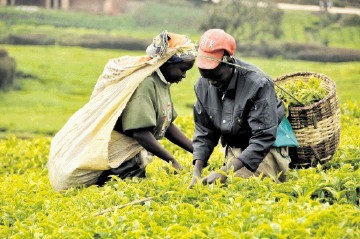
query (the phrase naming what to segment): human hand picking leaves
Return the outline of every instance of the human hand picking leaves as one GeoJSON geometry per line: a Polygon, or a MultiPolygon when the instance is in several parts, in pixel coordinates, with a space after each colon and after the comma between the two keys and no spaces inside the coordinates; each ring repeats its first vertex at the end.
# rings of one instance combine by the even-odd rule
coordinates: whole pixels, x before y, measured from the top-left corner
{"type": "Polygon", "coordinates": [[[171,161],[172,167],[178,171],[179,171],[183,170],[183,166],[175,159],[171,161]]]}
{"type": "Polygon", "coordinates": [[[211,184],[215,182],[216,180],[220,179],[221,184],[222,183],[226,183],[225,182],[227,178],[226,173],[224,172],[220,172],[212,171],[211,173],[202,179],[202,183],[205,184],[211,184]]]}
{"type": "Polygon", "coordinates": [[[220,182],[224,184],[227,178],[227,173],[231,170],[236,171],[243,167],[244,166],[241,160],[237,159],[238,158],[233,158],[228,164],[220,168],[221,172],[212,171],[214,172],[212,172],[202,180],[204,184],[209,184],[213,183],[218,179],[220,179],[220,182]]]}
{"type": "Polygon", "coordinates": [[[188,188],[190,189],[194,187],[198,182],[201,182],[201,173],[204,166],[204,161],[200,160],[195,160],[195,164],[193,174],[193,176],[190,183],[188,188]]]}
{"type": "Polygon", "coordinates": [[[225,183],[225,182],[227,178],[227,173],[231,170],[236,171],[243,167],[244,166],[241,160],[237,159],[238,158],[233,158],[228,164],[222,167],[221,167],[219,172],[215,171],[213,171],[208,175],[202,179],[202,183],[205,184],[211,184],[215,182],[216,180],[220,179],[220,183],[225,183]]]}

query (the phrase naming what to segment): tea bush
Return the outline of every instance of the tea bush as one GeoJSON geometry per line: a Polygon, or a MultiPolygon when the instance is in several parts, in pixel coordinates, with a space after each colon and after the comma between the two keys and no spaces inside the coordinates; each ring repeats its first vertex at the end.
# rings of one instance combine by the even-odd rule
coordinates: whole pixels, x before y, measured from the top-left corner
{"type": "MultiPolygon", "coordinates": [[[[7,238],[356,238],[360,238],[359,215],[360,178],[359,161],[360,155],[359,118],[353,116],[352,110],[343,110],[341,144],[334,158],[324,165],[313,168],[292,170],[288,173],[288,182],[277,184],[266,178],[262,180],[258,178],[242,179],[230,174],[226,184],[205,185],[196,185],[194,189],[186,189],[191,178],[192,156],[165,140],[160,142],[175,155],[185,168],[182,172],[175,174],[169,165],[157,158],[147,167],[147,178],[121,180],[115,177],[103,187],[74,188],[61,192],[55,192],[49,185],[46,165],[51,138],[38,137],[30,139],[23,139],[12,137],[0,140],[0,179],[2,183],[0,187],[0,238],[7,238]]],[[[190,137],[193,133],[192,117],[178,117],[175,123],[190,137]]],[[[205,169],[204,175],[222,164],[222,151],[217,147],[210,161],[210,166],[205,169]]]]}
{"type": "Polygon", "coordinates": [[[341,48],[331,48],[324,47],[314,50],[316,51],[310,50],[305,50],[301,52],[298,53],[296,58],[302,60],[312,61],[325,62],[343,62],[356,61],[360,61],[360,51],[356,50],[347,49],[341,48]]]}
{"type": "Polygon", "coordinates": [[[27,33],[29,34],[10,34],[5,38],[4,43],[8,44],[21,45],[54,45],[55,43],[55,39],[45,34],[31,34],[27,33]]]}
{"type": "Polygon", "coordinates": [[[135,50],[142,50],[144,51],[149,44],[150,40],[146,41],[146,40],[137,39],[129,37],[114,36],[102,35],[95,35],[88,34],[80,36],[72,36],[65,39],[59,40],[58,44],[65,46],[78,46],[90,48],[99,48],[112,49],[135,50]]]}
{"type": "Polygon", "coordinates": [[[328,47],[316,45],[300,43],[293,42],[279,43],[264,43],[259,44],[244,44],[238,45],[238,51],[244,56],[251,56],[255,57],[264,56],[270,58],[278,57],[282,57],[286,59],[297,59],[309,61],[324,62],[343,62],[360,61],[360,50],[332,47],[328,47]]]}

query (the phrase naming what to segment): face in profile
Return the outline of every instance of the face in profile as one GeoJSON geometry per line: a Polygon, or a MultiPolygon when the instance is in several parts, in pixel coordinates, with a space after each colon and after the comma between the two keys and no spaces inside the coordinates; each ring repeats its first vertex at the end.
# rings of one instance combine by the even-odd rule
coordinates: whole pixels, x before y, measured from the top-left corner
{"type": "Polygon", "coordinates": [[[166,63],[160,67],[160,69],[166,80],[170,83],[179,83],[182,79],[186,77],[186,72],[192,68],[194,64],[195,61],[188,61],[190,62],[170,63],[166,63]]]}

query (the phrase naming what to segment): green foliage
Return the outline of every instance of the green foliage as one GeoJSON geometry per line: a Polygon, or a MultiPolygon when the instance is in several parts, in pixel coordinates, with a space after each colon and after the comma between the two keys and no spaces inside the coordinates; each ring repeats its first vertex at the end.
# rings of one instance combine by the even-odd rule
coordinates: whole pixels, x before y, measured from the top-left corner
{"type": "Polygon", "coordinates": [[[296,55],[296,59],[308,61],[329,62],[339,62],[356,61],[360,61],[360,52],[359,50],[355,50],[340,48],[327,48],[325,47],[315,48],[315,50],[310,50],[308,46],[302,51],[298,52],[296,55]]]}
{"type": "Polygon", "coordinates": [[[284,43],[265,43],[237,44],[237,51],[241,53],[242,56],[263,57],[273,58],[278,57],[282,57],[286,59],[296,59],[309,61],[326,62],[341,62],[360,61],[360,51],[352,49],[345,48],[329,47],[317,45],[308,44],[293,42],[288,42],[284,43]]]}
{"type": "Polygon", "coordinates": [[[33,168],[44,169],[48,158],[49,150],[50,138],[35,138],[26,140],[22,140],[13,136],[8,138],[5,140],[1,140],[0,149],[0,156],[1,160],[0,175],[5,174],[23,174],[28,169],[33,168]]]}
{"type": "MultiPolygon", "coordinates": [[[[77,109],[87,102],[96,81],[108,59],[124,55],[138,55],[144,53],[110,50],[93,50],[74,47],[61,47],[5,46],[18,63],[17,77],[20,81],[17,91],[0,93],[0,133],[6,137],[0,140],[0,238],[315,238],[359,238],[360,151],[359,110],[359,62],[334,64],[275,59],[270,60],[258,58],[244,59],[257,65],[274,77],[292,72],[305,71],[324,73],[336,82],[341,102],[341,135],[340,146],[333,159],[326,164],[315,168],[291,170],[288,175],[289,182],[277,184],[268,179],[261,180],[257,178],[241,179],[230,174],[226,185],[196,185],[193,190],[186,189],[191,178],[192,156],[165,140],[160,142],[184,165],[185,170],[175,175],[169,165],[158,159],[148,166],[146,179],[120,180],[116,177],[102,188],[93,186],[81,189],[71,189],[60,193],[53,191],[49,184],[46,166],[51,139],[40,135],[53,135],[77,109]],[[123,207],[117,207],[145,198],[152,200],[123,207]],[[24,136],[38,136],[27,139],[9,136],[9,132],[24,136]],[[94,215],[107,209],[111,209],[107,214],[94,215]]],[[[0,7],[0,38],[13,34],[45,34],[58,42],[69,35],[78,38],[92,34],[135,37],[139,39],[150,39],[166,26],[167,30],[193,34],[197,40],[200,34],[196,28],[203,13],[201,8],[178,8],[170,1],[161,8],[161,15],[167,22],[155,17],[152,24],[144,27],[132,17],[143,14],[156,15],[156,8],[142,8],[143,1],[138,1],[140,7],[125,15],[114,17],[41,10],[34,13],[19,11],[12,8],[0,7]],[[174,19],[183,22],[179,25],[174,19]]],[[[359,27],[346,23],[340,27],[329,25],[317,33],[304,32],[303,23],[309,23],[310,28],[318,19],[317,15],[291,12],[284,15],[283,25],[287,29],[281,41],[288,41],[319,43],[328,36],[328,45],[359,48],[359,27]],[[300,19],[299,24],[293,24],[292,19],[300,19]]],[[[193,123],[191,115],[194,99],[193,86],[199,75],[195,67],[180,84],[172,86],[172,94],[179,117],[175,122],[190,138],[193,134],[193,123]]],[[[204,174],[222,165],[223,153],[217,147],[204,174]]]]}
{"type": "Polygon", "coordinates": [[[64,38],[58,42],[59,44],[65,46],[77,46],[91,48],[119,49],[128,50],[145,50],[148,45],[150,41],[143,40],[135,38],[115,36],[103,35],[98,34],[90,35],[85,35],[74,37],[70,37],[64,38]]]}
{"type": "Polygon", "coordinates": [[[25,11],[10,7],[4,7],[6,8],[1,8],[0,21],[3,21],[7,26],[16,25],[34,25],[36,26],[49,25],[57,27],[73,27],[77,28],[98,29],[110,31],[116,29],[120,29],[123,27],[134,27],[133,19],[128,16],[121,16],[117,17],[111,16],[100,16],[96,17],[91,14],[75,12],[68,12],[56,10],[51,10],[39,9],[33,12],[25,11]]]}
{"type": "Polygon", "coordinates": [[[190,2],[181,4],[181,1],[178,1],[170,3],[147,1],[147,4],[142,5],[135,10],[137,11],[132,11],[131,13],[136,22],[137,25],[146,30],[151,29],[156,29],[160,32],[163,30],[167,30],[171,32],[177,32],[185,34],[191,34],[197,33],[200,27],[200,23],[199,19],[206,13],[201,9],[192,7],[194,6],[190,2]]]}
{"type": "MultiPolygon", "coordinates": [[[[129,42],[135,38],[139,41],[149,41],[162,30],[174,31],[189,35],[196,41],[203,31],[199,26],[210,24],[219,27],[223,26],[222,21],[226,24],[234,23],[232,17],[241,11],[234,7],[230,8],[236,13],[227,15],[216,12],[216,17],[209,18],[213,8],[220,8],[219,4],[212,4],[208,2],[194,7],[195,2],[187,1],[129,1],[126,13],[117,16],[95,15],[83,13],[58,11],[41,9],[31,12],[5,7],[0,8],[0,43],[25,42],[25,43],[62,45],[67,42],[83,44],[95,44],[92,40],[85,37],[97,35],[101,38],[106,35],[109,39],[99,40],[96,44],[103,42],[102,47],[113,46],[112,40],[128,38],[129,42]]],[[[264,39],[263,41],[251,42],[238,41],[238,45],[248,45],[249,50],[242,55],[253,56],[251,49],[255,52],[264,53],[260,56],[273,57],[279,55],[288,58],[289,54],[280,48],[288,42],[293,43],[308,44],[312,46],[324,46],[342,48],[332,52],[331,59],[335,59],[336,54],[344,55],[343,48],[347,48],[359,49],[360,41],[358,23],[359,16],[321,14],[312,12],[292,11],[286,11],[282,14],[282,21],[275,24],[276,17],[272,17],[266,20],[273,25],[263,31],[265,34],[257,34],[255,39],[264,39]],[[274,26],[280,29],[281,33],[279,38],[275,40],[270,36],[263,36],[272,34],[274,26]]],[[[269,12],[256,14],[262,15],[253,21],[244,18],[246,25],[244,35],[238,33],[243,22],[237,23],[238,27],[234,28],[234,35],[248,36],[251,31],[259,31],[256,27],[247,28],[249,24],[265,25],[261,19],[269,17],[269,12]]],[[[259,10],[251,9],[249,13],[242,14],[242,16],[254,17],[254,11],[263,11],[264,7],[259,10]]],[[[307,52],[302,59],[311,59],[307,56],[312,52],[307,52]]],[[[318,51],[319,55],[330,50],[326,49],[318,51]]],[[[233,1],[238,5],[244,1],[233,1]]],[[[292,59],[298,55],[293,54],[292,59]]],[[[249,4],[255,3],[249,0],[249,4]]]]}
{"type": "Polygon", "coordinates": [[[134,37],[142,39],[151,39],[160,32],[164,30],[175,31],[185,34],[197,34],[199,23],[203,13],[199,9],[195,9],[192,4],[170,3],[159,3],[155,1],[140,1],[133,3],[129,3],[126,13],[117,16],[99,15],[75,12],[42,9],[32,12],[25,11],[10,7],[4,7],[0,8],[0,38],[3,38],[10,33],[15,34],[24,34],[29,33],[29,28],[34,32],[48,34],[58,37],[60,36],[86,34],[100,34],[119,35],[123,37],[134,37]],[[75,28],[80,30],[79,32],[75,31],[68,31],[75,28]]]}
{"type": "Polygon", "coordinates": [[[309,105],[324,99],[327,94],[326,90],[321,84],[322,80],[315,77],[310,77],[306,82],[303,78],[299,77],[300,78],[292,78],[292,80],[280,85],[283,90],[276,88],[276,92],[279,99],[283,101],[286,108],[300,106],[309,105]]]}
{"type": "Polygon", "coordinates": [[[356,118],[360,118],[360,108],[358,108],[357,104],[353,102],[349,102],[351,101],[347,102],[342,109],[342,113],[350,116],[356,118]]]}
{"type": "MultiPolygon", "coordinates": [[[[340,147],[335,157],[326,165],[315,168],[291,170],[285,183],[277,184],[266,178],[262,180],[258,178],[242,179],[230,174],[226,185],[196,185],[194,189],[186,189],[191,178],[192,156],[165,140],[160,142],[185,166],[185,170],[175,175],[169,165],[157,158],[147,167],[147,178],[121,180],[115,177],[103,187],[92,186],[87,188],[71,189],[61,192],[54,192],[49,184],[46,166],[47,156],[49,152],[50,138],[21,139],[13,137],[0,140],[0,179],[2,183],[0,189],[0,238],[61,238],[65,235],[69,238],[356,238],[360,236],[359,224],[360,176],[359,161],[350,159],[360,158],[360,137],[354,138],[360,131],[354,125],[359,124],[359,120],[345,114],[342,119],[343,130],[340,147]],[[124,207],[120,206],[146,198],[150,198],[147,202],[134,204],[124,207]]],[[[193,132],[192,116],[178,118],[175,122],[190,138],[193,132]]],[[[222,151],[217,147],[210,161],[210,166],[205,169],[204,175],[222,164],[222,151]]]]}
{"type": "MultiPolygon", "coordinates": [[[[6,117],[0,117],[1,124],[0,128],[18,128],[19,131],[32,133],[45,134],[53,134],[64,124],[68,117],[88,101],[93,88],[107,61],[111,58],[119,57],[119,53],[108,51],[86,50],[79,48],[74,48],[40,47],[34,48],[30,47],[26,51],[24,47],[16,47],[8,52],[17,60],[20,77],[19,90],[0,94],[1,104],[0,115],[6,115],[6,117]]],[[[126,55],[136,54],[136,52],[129,52],[123,51],[122,54],[126,55]]]]}
{"type": "Polygon", "coordinates": [[[355,27],[360,25],[360,16],[358,15],[348,15],[350,16],[345,16],[341,19],[340,24],[342,26],[355,26],[355,27]]]}
{"type": "Polygon", "coordinates": [[[22,35],[10,34],[5,38],[4,42],[8,44],[21,45],[54,45],[55,43],[55,39],[45,34],[30,34],[22,35]]]}
{"type": "Polygon", "coordinates": [[[218,4],[210,6],[208,12],[209,12],[203,22],[202,29],[206,30],[210,28],[219,28],[223,29],[233,36],[239,42],[243,42],[247,43],[257,41],[257,42],[268,41],[280,38],[282,33],[281,26],[283,12],[274,5],[272,1],[250,1],[240,0],[238,1],[222,1],[218,4]],[[257,6],[261,3],[261,7],[257,6]]]}
{"type": "Polygon", "coordinates": [[[335,47],[359,49],[360,41],[359,32],[359,28],[350,24],[344,24],[350,16],[345,15],[337,15],[337,18],[331,17],[332,21],[331,25],[327,24],[321,23],[321,18],[326,19],[330,19],[319,14],[302,11],[285,11],[282,23],[283,35],[281,39],[282,42],[294,42],[315,45],[326,45],[330,47],[335,47]]]}

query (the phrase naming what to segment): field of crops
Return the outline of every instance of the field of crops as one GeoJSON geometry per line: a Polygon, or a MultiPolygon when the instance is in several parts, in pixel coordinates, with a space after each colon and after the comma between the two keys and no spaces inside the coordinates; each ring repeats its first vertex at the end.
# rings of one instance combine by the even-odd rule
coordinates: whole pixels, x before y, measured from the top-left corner
{"type": "MultiPolygon", "coordinates": [[[[230,173],[226,184],[197,185],[192,189],[188,189],[192,174],[192,155],[164,140],[160,142],[184,165],[184,170],[176,173],[169,165],[157,158],[147,167],[147,178],[121,180],[115,177],[103,187],[76,188],[61,192],[55,192],[50,185],[46,166],[52,137],[75,111],[87,102],[97,79],[109,59],[125,55],[137,55],[145,53],[119,50],[89,49],[79,47],[2,45],[17,62],[16,84],[10,91],[0,91],[0,216],[0,238],[95,238],[269,238],[273,239],[334,238],[355,239],[360,238],[360,149],[360,62],[327,63],[291,60],[255,58],[241,58],[257,65],[273,77],[301,71],[323,73],[336,82],[341,110],[341,136],[339,148],[332,160],[323,165],[306,169],[293,169],[288,172],[288,182],[277,184],[266,178],[240,179],[230,173]]],[[[22,13],[12,8],[0,8],[0,38],[12,34],[44,34],[59,39],[67,35],[75,36],[94,34],[122,35],[144,39],[149,39],[163,29],[165,23],[169,30],[176,29],[191,36],[196,42],[200,35],[198,28],[204,13],[195,8],[190,9],[184,4],[177,7],[177,14],[171,14],[175,9],[173,5],[153,4],[147,8],[137,8],[119,18],[76,13],[66,14],[62,12],[41,10],[35,13],[22,13]]],[[[285,12],[283,24],[284,34],[282,41],[324,44],[325,40],[329,46],[359,49],[359,26],[342,26],[340,21],[336,24],[318,28],[319,16],[306,13],[285,12]]],[[[191,138],[193,134],[192,104],[195,100],[193,86],[199,76],[197,69],[193,67],[181,84],[171,86],[173,100],[179,116],[175,123],[191,138]]],[[[203,176],[223,164],[223,152],[217,147],[203,176]]]]}
{"type": "MultiPolygon", "coordinates": [[[[148,167],[146,179],[119,180],[115,178],[105,186],[100,188],[93,186],[81,189],[72,189],[61,193],[53,191],[48,180],[46,166],[51,138],[39,137],[26,140],[13,137],[0,140],[0,179],[2,183],[0,187],[0,238],[360,238],[360,211],[359,207],[360,185],[360,145],[359,112],[358,108],[349,104],[342,116],[342,126],[341,145],[334,159],[321,167],[306,169],[290,170],[288,182],[277,184],[267,179],[262,180],[258,178],[244,179],[236,178],[230,175],[226,185],[198,185],[193,189],[187,189],[191,176],[191,167],[192,156],[166,141],[162,141],[163,145],[170,150],[185,167],[179,174],[175,174],[167,164],[156,158],[148,167]]],[[[176,122],[190,137],[194,131],[191,116],[179,118],[176,122]]],[[[205,173],[220,166],[222,158],[221,152],[218,148],[211,158],[211,163],[205,173]]]]}
{"type": "MultiPolygon", "coordinates": [[[[289,171],[289,182],[276,184],[267,179],[263,180],[256,178],[245,180],[230,176],[227,185],[196,186],[193,190],[186,189],[191,179],[192,156],[166,141],[161,141],[184,166],[184,171],[175,175],[169,166],[158,159],[149,166],[146,179],[120,180],[115,179],[102,188],[92,187],[81,189],[73,189],[60,193],[53,191],[48,181],[46,165],[51,137],[65,122],[70,115],[87,101],[93,87],[107,60],[125,54],[140,54],[136,52],[130,52],[60,47],[7,46],[9,53],[17,59],[20,77],[15,91],[2,92],[0,110],[2,116],[0,120],[3,137],[0,141],[0,197],[0,238],[229,238],[358,238],[360,234],[359,200],[360,190],[360,115],[357,90],[359,85],[359,63],[320,63],[296,61],[257,59],[246,59],[256,64],[273,76],[304,70],[325,73],[337,82],[339,96],[341,100],[342,118],[341,145],[333,160],[322,167],[289,171]],[[21,139],[30,135],[35,138],[21,139]],[[14,133],[20,137],[10,136],[14,133]]],[[[172,87],[174,101],[180,115],[176,122],[191,138],[193,131],[191,105],[194,100],[193,85],[199,74],[194,68],[182,83],[172,87]]],[[[205,173],[220,166],[222,162],[222,151],[218,148],[205,173]]]]}

